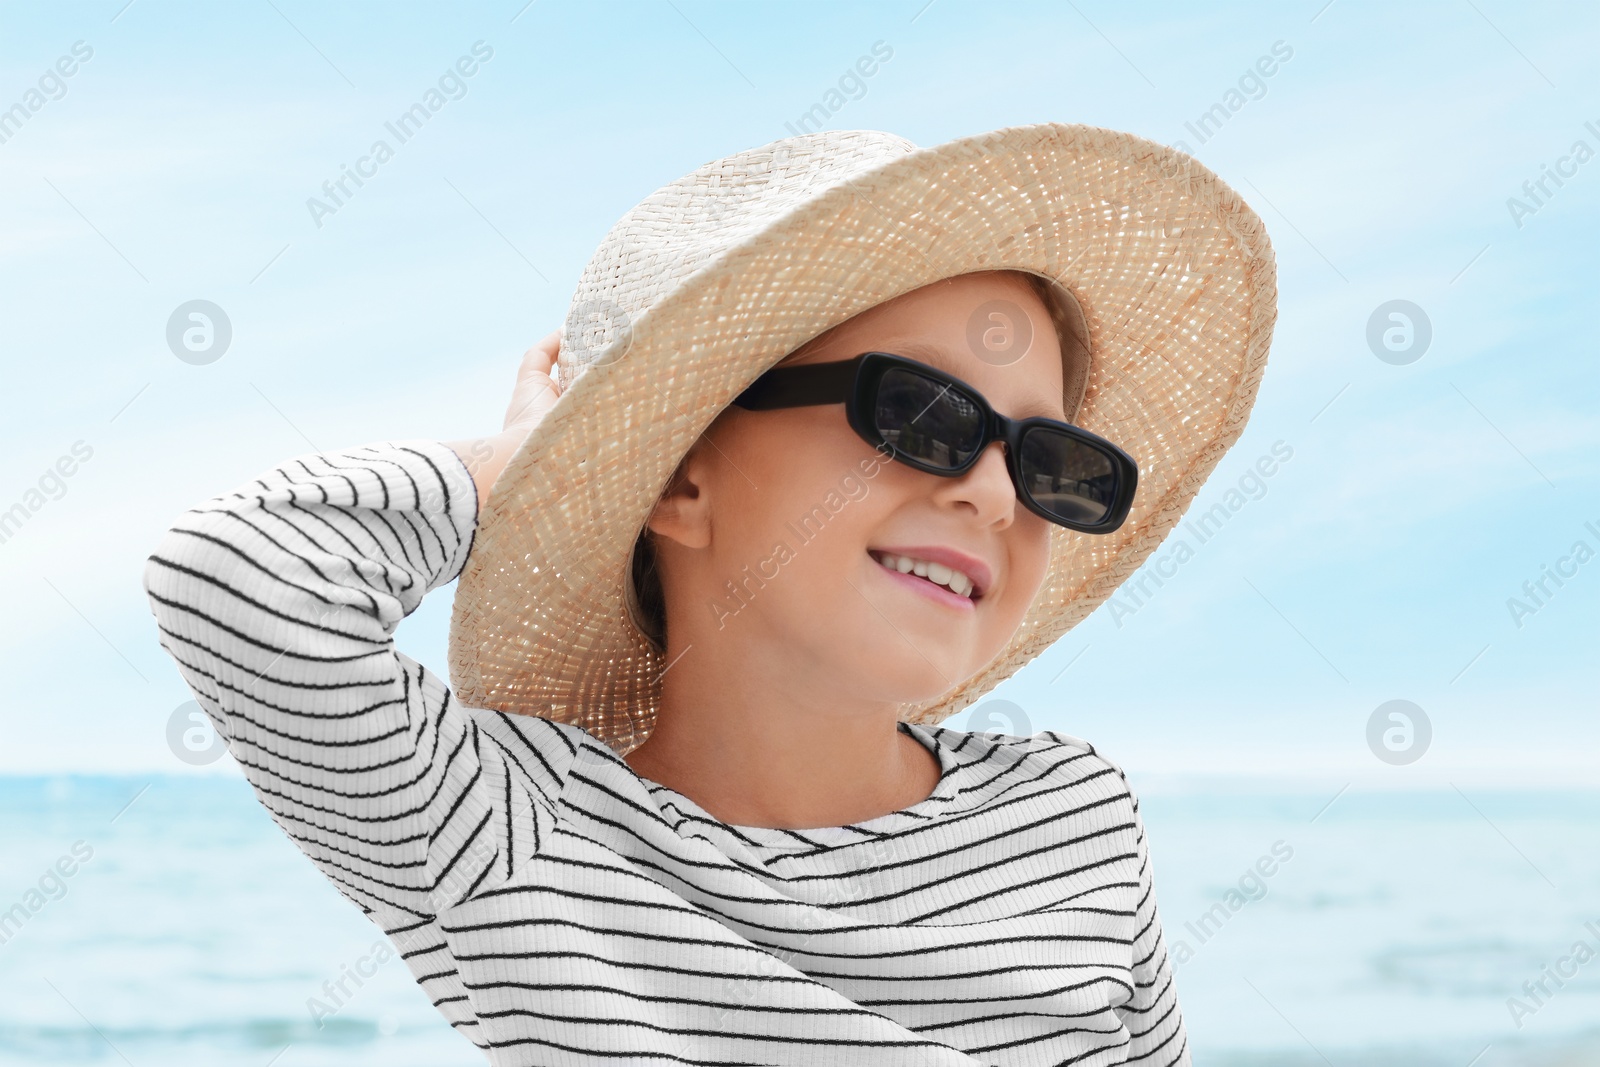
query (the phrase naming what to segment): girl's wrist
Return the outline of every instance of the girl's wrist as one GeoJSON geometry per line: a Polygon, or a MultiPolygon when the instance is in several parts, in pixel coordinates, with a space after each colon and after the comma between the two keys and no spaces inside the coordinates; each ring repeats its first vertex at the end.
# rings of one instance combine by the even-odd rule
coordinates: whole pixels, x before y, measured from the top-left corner
{"type": "Polygon", "coordinates": [[[469,439],[442,442],[460,457],[476,488],[480,515],[484,510],[494,483],[518,447],[526,437],[530,427],[515,427],[496,434],[469,439]]]}

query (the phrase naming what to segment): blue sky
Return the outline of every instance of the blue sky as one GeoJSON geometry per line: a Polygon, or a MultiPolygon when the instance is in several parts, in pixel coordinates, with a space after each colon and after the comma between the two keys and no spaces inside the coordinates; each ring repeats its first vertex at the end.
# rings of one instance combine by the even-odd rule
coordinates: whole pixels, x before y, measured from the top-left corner
{"type": "MultiPolygon", "coordinates": [[[[0,651],[9,684],[0,708],[0,771],[187,770],[165,747],[166,718],[189,694],[157,640],[140,584],[142,561],[181,511],[294,454],[406,437],[459,438],[497,429],[520,352],[561,322],[579,271],[611,223],[648,192],[712,158],[779,138],[865,54],[891,52],[828,126],[888,130],[925,145],[997,127],[1055,120],[1112,127],[1192,150],[1262,214],[1277,252],[1281,303],[1270,363],[1250,423],[1194,505],[1205,510],[1280,441],[1293,457],[1132,614],[1103,608],[993,695],[1023,707],[1029,727],[1087,736],[1149,783],[1240,774],[1387,785],[1580,781],[1592,776],[1600,558],[1586,562],[1532,614],[1513,621],[1506,601],[1583,541],[1600,552],[1594,328],[1600,159],[1575,160],[1575,141],[1600,152],[1600,89],[1593,78],[1594,8],[1483,0],[1395,6],[1352,1],[1190,6],[1028,3],[730,4],[680,0],[583,6],[559,2],[331,7],[294,0],[214,5],[112,1],[0,10],[0,109],[45,83],[44,103],[0,144],[0,341],[8,389],[0,455],[0,511],[20,501],[78,441],[93,452],[0,548],[0,651]],[[306,205],[478,42],[491,51],[443,108],[334,213],[315,220],[306,205]],[[1391,698],[1415,701],[1433,722],[1432,749],[1409,767],[1379,763],[1364,741],[1369,714],[1391,698]],[[164,334],[174,308],[197,298],[221,305],[234,328],[227,354],[202,367],[173,358],[164,334]],[[1421,306],[1433,336],[1420,360],[1394,366],[1367,346],[1368,318],[1393,299],[1421,306]],[[1517,218],[1507,201],[1556,167],[1569,175],[1517,218]],[[1238,108],[1202,143],[1185,125],[1230,99],[1238,108]],[[47,73],[81,41],[93,54],[57,83],[47,73]],[[1271,77],[1248,76],[1278,46],[1271,77]]],[[[400,629],[401,648],[442,672],[452,588],[437,592],[400,629]]]]}

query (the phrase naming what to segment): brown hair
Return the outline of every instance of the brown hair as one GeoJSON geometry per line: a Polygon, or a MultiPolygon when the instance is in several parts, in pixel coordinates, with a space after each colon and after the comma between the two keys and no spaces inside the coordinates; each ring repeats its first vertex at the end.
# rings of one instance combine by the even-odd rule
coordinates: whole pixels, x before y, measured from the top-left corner
{"type": "MultiPolygon", "coordinates": [[[[666,610],[664,593],[660,582],[655,548],[650,529],[645,525],[639,533],[632,553],[626,582],[625,601],[628,613],[634,624],[658,653],[664,654],[666,646],[666,610]]],[[[1082,396],[1088,368],[1088,344],[1062,300],[1057,283],[1028,271],[1005,269],[995,273],[1016,274],[1026,278],[1050,314],[1064,357],[1064,385],[1066,416],[1071,421],[1082,396]]],[[[841,323],[817,335],[784,357],[780,363],[794,359],[822,344],[841,323]]],[[[663,491],[663,496],[676,486],[684,468],[681,460],[663,491]]]]}

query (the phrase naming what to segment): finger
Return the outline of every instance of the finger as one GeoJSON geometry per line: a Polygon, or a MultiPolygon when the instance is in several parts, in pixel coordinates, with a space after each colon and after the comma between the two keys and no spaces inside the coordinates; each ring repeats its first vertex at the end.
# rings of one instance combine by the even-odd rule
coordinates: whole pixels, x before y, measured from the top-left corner
{"type": "Polygon", "coordinates": [[[530,361],[540,369],[548,372],[550,367],[554,366],[559,354],[561,331],[558,329],[553,331],[527,350],[524,355],[524,361],[530,361]]]}
{"type": "Polygon", "coordinates": [[[542,388],[532,392],[525,391],[514,397],[508,408],[503,426],[506,431],[515,428],[530,428],[539,421],[554,405],[558,394],[551,384],[541,383],[542,388]]]}
{"type": "Polygon", "coordinates": [[[512,398],[508,406],[504,423],[506,429],[534,424],[553,406],[561,391],[560,384],[551,372],[555,366],[561,335],[557,329],[526,351],[522,360],[512,398]]]}
{"type": "Polygon", "coordinates": [[[533,402],[542,402],[548,406],[553,404],[561,392],[560,386],[552,374],[525,365],[518,377],[511,401],[511,408],[520,409],[533,402]]]}
{"type": "Polygon", "coordinates": [[[560,332],[554,331],[525,350],[521,358],[517,372],[519,377],[531,371],[548,372],[558,361],[560,332]]]}
{"type": "Polygon", "coordinates": [[[522,356],[522,362],[517,367],[517,381],[521,382],[530,373],[548,374],[553,382],[555,377],[550,371],[554,370],[562,345],[562,330],[553,330],[541,341],[535,342],[522,356]]]}

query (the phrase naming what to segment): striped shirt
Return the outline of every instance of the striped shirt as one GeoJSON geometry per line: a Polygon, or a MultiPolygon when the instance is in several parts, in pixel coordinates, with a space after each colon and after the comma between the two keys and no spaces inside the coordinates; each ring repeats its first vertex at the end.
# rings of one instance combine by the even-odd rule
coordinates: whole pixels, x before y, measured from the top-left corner
{"type": "Polygon", "coordinates": [[[1189,1052],[1157,913],[1140,810],[1120,769],[1083,740],[1050,731],[1024,737],[898,724],[937,757],[943,772],[932,795],[909,808],[845,827],[795,830],[724,825],[682,794],[638,776],[611,748],[577,726],[461,705],[440,677],[394,648],[393,632],[429,591],[456,579],[467,562],[478,516],[475,486],[459,455],[441,442],[411,439],[298,457],[184,513],[145,563],[144,582],[162,643],[275,822],[340,890],[385,931],[441,1014],[496,1065],[743,1064],[903,1066],[1189,1064],[1189,1052]]]}

